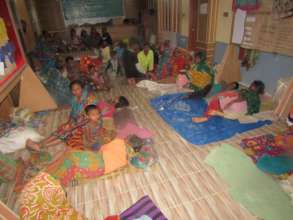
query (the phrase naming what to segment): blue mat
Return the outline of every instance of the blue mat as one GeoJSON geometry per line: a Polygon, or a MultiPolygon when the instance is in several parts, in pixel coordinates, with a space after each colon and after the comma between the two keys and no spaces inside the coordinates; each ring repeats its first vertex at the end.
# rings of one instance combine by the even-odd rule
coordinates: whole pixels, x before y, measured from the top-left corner
{"type": "Polygon", "coordinates": [[[186,99],[186,94],[180,94],[175,94],[160,96],[155,98],[150,101],[151,105],[169,125],[175,129],[180,135],[192,144],[201,145],[207,144],[223,140],[230,138],[236,134],[244,132],[261,127],[265,125],[271,124],[271,121],[261,121],[254,123],[242,124],[237,120],[231,120],[216,116],[217,117],[211,117],[207,122],[201,123],[192,123],[192,117],[198,116],[202,116],[207,106],[206,100],[196,100],[186,99]]]}

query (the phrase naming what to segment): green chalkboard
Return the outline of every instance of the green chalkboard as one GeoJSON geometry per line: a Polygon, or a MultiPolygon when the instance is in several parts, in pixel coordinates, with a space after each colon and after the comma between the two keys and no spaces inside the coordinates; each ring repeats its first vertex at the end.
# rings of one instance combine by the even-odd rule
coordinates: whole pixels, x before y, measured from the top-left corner
{"type": "Polygon", "coordinates": [[[107,18],[123,16],[123,0],[62,0],[62,5],[64,16],[65,21],[73,20],[77,20],[102,18],[107,18]]]}

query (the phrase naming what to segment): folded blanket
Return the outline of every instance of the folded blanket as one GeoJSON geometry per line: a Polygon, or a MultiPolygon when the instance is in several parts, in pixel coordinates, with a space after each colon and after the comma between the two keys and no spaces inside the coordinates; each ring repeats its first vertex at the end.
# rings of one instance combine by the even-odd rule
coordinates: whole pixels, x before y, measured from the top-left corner
{"type": "Polygon", "coordinates": [[[168,94],[182,92],[192,92],[192,90],[179,87],[174,83],[167,84],[159,83],[153,81],[147,80],[143,80],[136,84],[136,86],[140,88],[144,88],[151,92],[156,93],[158,93],[162,95],[164,94],[168,94]]]}

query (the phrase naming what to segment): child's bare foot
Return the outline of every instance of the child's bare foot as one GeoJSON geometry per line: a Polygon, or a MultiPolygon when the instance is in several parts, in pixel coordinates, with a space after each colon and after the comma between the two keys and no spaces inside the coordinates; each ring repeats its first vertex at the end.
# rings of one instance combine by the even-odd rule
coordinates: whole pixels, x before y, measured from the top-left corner
{"type": "Polygon", "coordinates": [[[209,119],[206,117],[194,117],[193,116],[192,121],[196,123],[201,123],[206,121],[209,119]]]}
{"type": "Polygon", "coordinates": [[[29,138],[26,142],[27,149],[28,148],[32,150],[39,151],[40,151],[40,144],[39,144],[35,142],[30,139],[29,138]]]}

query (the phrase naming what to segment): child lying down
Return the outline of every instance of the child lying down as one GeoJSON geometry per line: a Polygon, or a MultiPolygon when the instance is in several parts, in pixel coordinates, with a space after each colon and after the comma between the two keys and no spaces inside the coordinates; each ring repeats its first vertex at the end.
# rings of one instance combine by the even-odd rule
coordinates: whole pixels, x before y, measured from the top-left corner
{"type": "Polygon", "coordinates": [[[251,83],[249,89],[243,89],[239,91],[225,91],[211,98],[210,102],[209,102],[207,110],[204,117],[196,117],[192,118],[193,122],[199,123],[207,121],[209,117],[214,116],[221,116],[229,118],[233,118],[235,119],[242,116],[247,115],[252,115],[260,111],[261,101],[260,97],[264,92],[265,86],[263,82],[257,80],[251,83]]]}

